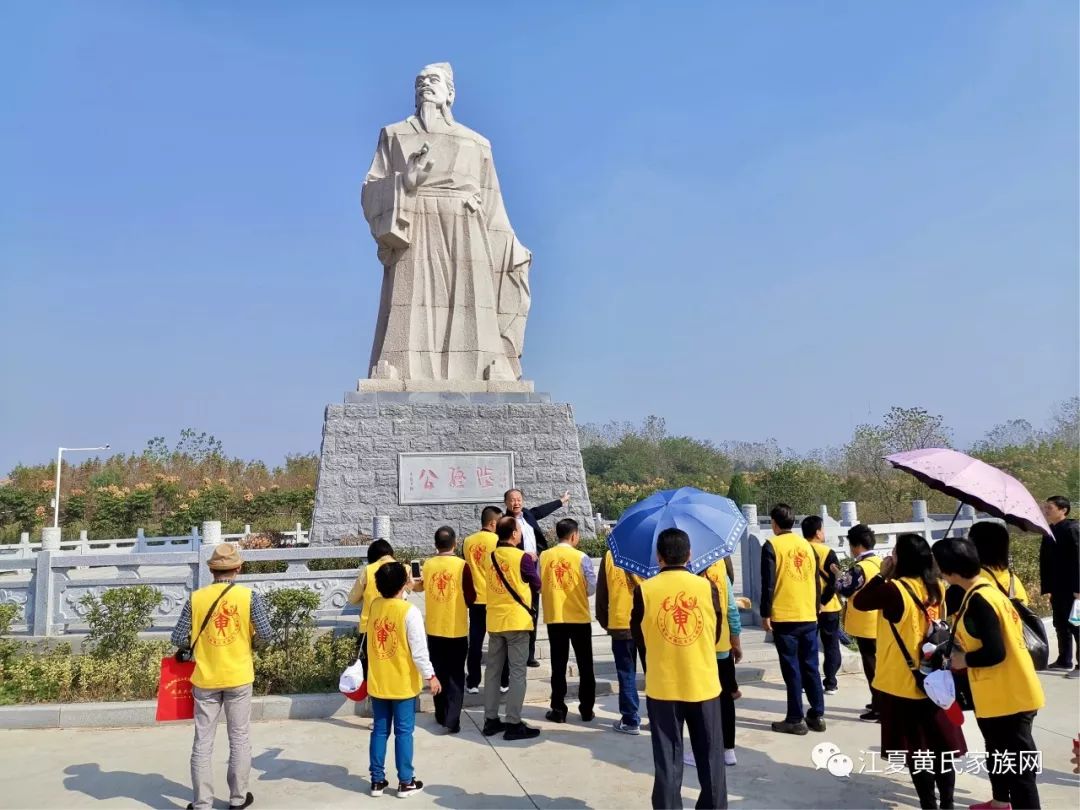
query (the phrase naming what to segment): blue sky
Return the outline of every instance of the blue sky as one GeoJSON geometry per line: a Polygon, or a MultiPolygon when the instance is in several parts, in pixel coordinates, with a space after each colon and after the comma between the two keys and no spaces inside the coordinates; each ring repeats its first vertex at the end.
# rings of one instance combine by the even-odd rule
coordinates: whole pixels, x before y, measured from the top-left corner
{"type": "Polygon", "coordinates": [[[1078,389],[1078,26],[1076,3],[533,3],[25,2],[0,7],[0,174],[5,192],[0,207],[0,468],[48,460],[57,445],[108,442],[127,453],[188,426],[215,433],[231,454],[277,461],[287,452],[318,450],[323,410],[366,374],[381,274],[358,198],[380,127],[410,113],[412,76],[426,62],[450,60],[456,69],[458,119],[490,138],[512,223],[534,256],[524,371],[538,388],[574,405],[579,422],[663,415],[673,431],[714,439],[775,439],[798,450],[843,443],[855,425],[898,405],[920,405],[944,415],[964,443],[1010,417],[1042,423],[1053,405],[1078,389]]]}

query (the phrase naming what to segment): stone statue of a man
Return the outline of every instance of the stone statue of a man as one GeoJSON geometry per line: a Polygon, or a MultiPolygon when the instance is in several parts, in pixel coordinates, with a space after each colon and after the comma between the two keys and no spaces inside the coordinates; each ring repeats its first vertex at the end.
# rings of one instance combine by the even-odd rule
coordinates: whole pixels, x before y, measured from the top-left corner
{"type": "Polygon", "coordinates": [[[363,211],[378,245],[378,256],[384,268],[380,305],[370,364],[371,378],[411,380],[511,381],[521,379],[520,361],[530,298],[528,276],[531,254],[514,235],[503,202],[488,140],[454,120],[452,113],[455,91],[451,65],[440,63],[423,67],[415,81],[415,115],[384,128],[362,191],[363,211]]]}

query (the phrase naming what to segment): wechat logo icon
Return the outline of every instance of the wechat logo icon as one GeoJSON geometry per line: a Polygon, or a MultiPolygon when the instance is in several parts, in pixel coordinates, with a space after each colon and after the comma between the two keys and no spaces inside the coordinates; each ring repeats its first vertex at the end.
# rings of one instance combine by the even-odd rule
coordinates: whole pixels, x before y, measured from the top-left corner
{"type": "Polygon", "coordinates": [[[811,752],[811,759],[816,769],[826,769],[832,776],[840,778],[848,778],[853,771],[854,765],[852,758],[842,753],[837,745],[831,742],[824,742],[816,745],[811,752]]]}

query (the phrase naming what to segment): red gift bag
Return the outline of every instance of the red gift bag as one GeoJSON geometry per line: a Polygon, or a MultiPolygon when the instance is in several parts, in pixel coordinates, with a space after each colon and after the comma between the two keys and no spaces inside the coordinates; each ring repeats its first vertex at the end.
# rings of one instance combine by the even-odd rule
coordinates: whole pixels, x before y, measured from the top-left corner
{"type": "Polygon", "coordinates": [[[190,719],[194,718],[194,702],[191,679],[195,666],[195,661],[181,662],[170,656],[162,659],[158,693],[156,719],[158,722],[190,719]]]}

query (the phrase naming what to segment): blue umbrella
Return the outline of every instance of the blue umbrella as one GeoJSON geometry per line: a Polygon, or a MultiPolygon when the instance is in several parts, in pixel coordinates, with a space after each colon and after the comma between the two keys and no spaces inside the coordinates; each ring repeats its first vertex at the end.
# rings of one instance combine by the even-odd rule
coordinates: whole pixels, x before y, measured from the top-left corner
{"type": "Polygon", "coordinates": [[[627,508],[606,540],[617,566],[644,577],[651,577],[660,571],[656,558],[656,539],[663,530],[673,527],[681,529],[689,535],[691,543],[690,571],[697,573],[732,553],[746,528],[747,522],[736,504],[730,499],[689,487],[660,491],[627,508]]]}

